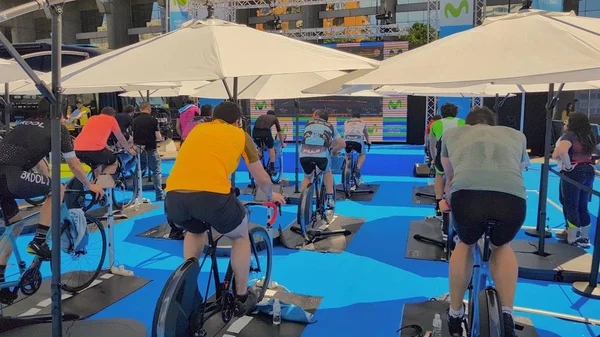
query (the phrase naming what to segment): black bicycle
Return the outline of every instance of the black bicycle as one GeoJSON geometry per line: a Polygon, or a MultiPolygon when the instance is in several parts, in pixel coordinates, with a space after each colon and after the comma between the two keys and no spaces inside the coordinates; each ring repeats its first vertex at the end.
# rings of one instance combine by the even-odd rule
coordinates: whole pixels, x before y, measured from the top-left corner
{"type": "MultiPolygon", "coordinates": [[[[207,232],[208,240],[208,248],[200,265],[197,259],[191,258],[184,262],[169,278],[158,300],[154,315],[152,329],[152,337],[203,337],[207,335],[204,325],[213,316],[221,312],[222,321],[226,323],[232,320],[235,303],[235,276],[230,262],[222,282],[218,267],[216,251],[218,242],[224,235],[219,234],[214,237],[211,229],[207,232]],[[211,268],[203,297],[198,288],[198,280],[200,272],[208,257],[211,262],[211,268]],[[208,293],[214,278],[216,292],[214,296],[209,298],[208,293]]],[[[279,205],[271,202],[249,202],[244,204],[248,212],[248,206],[264,206],[273,210],[273,215],[268,218],[267,229],[263,227],[254,227],[249,230],[249,235],[251,246],[251,253],[249,285],[257,290],[259,303],[263,298],[271,280],[272,258],[272,241],[269,231],[277,219],[279,205]]]]}
{"type": "Polygon", "coordinates": [[[323,177],[324,172],[320,171],[317,162],[313,161],[309,163],[312,167],[313,173],[312,181],[302,190],[298,207],[297,222],[301,227],[291,227],[292,231],[304,237],[305,241],[311,243],[323,238],[335,235],[349,235],[350,232],[346,230],[324,231],[314,228],[323,222],[328,225],[331,221],[326,204],[326,192],[323,177]]]}

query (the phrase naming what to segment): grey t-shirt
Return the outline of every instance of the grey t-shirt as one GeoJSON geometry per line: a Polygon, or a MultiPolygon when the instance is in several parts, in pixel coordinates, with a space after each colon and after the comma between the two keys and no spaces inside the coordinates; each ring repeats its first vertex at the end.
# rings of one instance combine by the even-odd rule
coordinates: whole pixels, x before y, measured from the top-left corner
{"type": "Polygon", "coordinates": [[[449,159],[455,174],[450,187],[451,193],[461,190],[483,190],[507,193],[521,198],[526,199],[526,192],[520,164],[524,162],[529,164],[529,159],[526,149],[526,138],[523,133],[511,128],[499,126],[478,125],[449,129],[443,135],[441,157],[449,159]]]}

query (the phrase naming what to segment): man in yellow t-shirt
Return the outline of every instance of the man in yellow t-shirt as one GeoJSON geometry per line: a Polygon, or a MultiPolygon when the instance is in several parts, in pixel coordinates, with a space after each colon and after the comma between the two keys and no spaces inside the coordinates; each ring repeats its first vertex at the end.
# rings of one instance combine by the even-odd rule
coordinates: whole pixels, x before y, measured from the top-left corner
{"type": "Polygon", "coordinates": [[[77,108],[73,113],[71,116],[70,121],[75,122],[73,123],[80,125],[82,128],[86,124],[90,116],[91,112],[91,111],[88,107],[83,105],[83,101],[79,98],[76,102],[76,106],[77,108]]]}
{"type": "Polygon", "coordinates": [[[270,200],[285,204],[285,198],[280,194],[273,192],[271,180],[258,158],[258,153],[250,136],[236,125],[242,115],[240,107],[233,102],[223,102],[214,109],[212,122],[208,122],[197,125],[188,135],[185,142],[186,146],[181,147],[166,185],[166,210],[168,220],[187,231],[184,241],[184,256],[186,260],[193,258],[198,259],[203,251],[206,243],[206,232],[211,227],[232,240],[231,264],[235,277],[236,300],[234,314],[240,317],[252,311],[257,304],[257,295],[248,289],[250,250],[250,243],[248,233],[248,221],[245,210],[233,191],[229,177],[237,169],[240,157],[244,158],[250,172],[257,184],[265,193],[270,200]]]}

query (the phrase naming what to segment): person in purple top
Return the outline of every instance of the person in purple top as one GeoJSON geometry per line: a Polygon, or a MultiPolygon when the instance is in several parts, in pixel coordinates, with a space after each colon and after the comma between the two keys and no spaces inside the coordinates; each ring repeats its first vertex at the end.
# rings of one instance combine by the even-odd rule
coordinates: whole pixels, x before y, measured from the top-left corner
{"type": "Polygon", "coordinates": [[[189,97],[184,100],[185,105],[179,110],[179,117],[176,123],[176,129],[178,133],[181,137],[181,143],[183,144],[186,135],[183,131],[189,122],[196,116],[200,115],[200,111],[192,98],[189,97]]]}

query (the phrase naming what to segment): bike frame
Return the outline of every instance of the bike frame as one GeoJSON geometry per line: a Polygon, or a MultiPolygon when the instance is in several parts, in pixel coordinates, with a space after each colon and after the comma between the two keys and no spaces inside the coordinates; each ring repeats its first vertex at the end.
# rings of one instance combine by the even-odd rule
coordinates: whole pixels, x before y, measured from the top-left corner
{"type": "Polygon", "coordinates": [[[23,222],[25,220],[22,220],[14,224],[9,227],[4,227],[6,228],[4,232],[0,237],[0,241],[4,241],[0,246],[0,252],[4,251],[8,244],[10,243],[13,248],[13,252],[15,256],[19,270],[20,274],[18,280],[12,281],[0,282],[0,288],[6,288],[15,287],[19,286],[21,281],[21,277],[25,272],[27,270],[26,266],[26,262],[22,259],[17,245],[15,236],[13,232],[14,227],[19,225],[19,222],[23,222]]]}
{"type": "Polygon", "coordinates": [[[471,285],[472,283],[472,290],[471,299],[473,307],[473,313],[468,312],[472,322],[471,326],[470,337],[480,337],[480,324],[479,320],[480,310],[478,298],[479,294],[487,287],[493,287],[493,284],[489,267],[489,261],[491,256],[490,249],[490,236],[492,227],[488,226],[484,235],[483,258],[479,243],[475,244],[473,251],[473,271],[471,285]]]}

